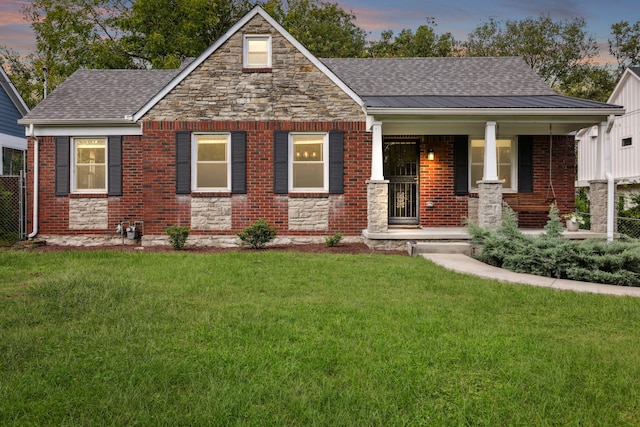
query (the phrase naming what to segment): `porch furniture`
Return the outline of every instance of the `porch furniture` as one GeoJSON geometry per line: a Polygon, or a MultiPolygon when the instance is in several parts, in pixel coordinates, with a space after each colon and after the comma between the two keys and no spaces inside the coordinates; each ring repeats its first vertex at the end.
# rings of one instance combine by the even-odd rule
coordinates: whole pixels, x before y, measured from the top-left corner
{"type": "Polygon", "coordinates": [[[548,195],[537,193],[515,193],[511,194],[503,194],[503,201],[515,212],[549,212],[551,205],[555,205],[555,198],[547,196],[548,195]]]}

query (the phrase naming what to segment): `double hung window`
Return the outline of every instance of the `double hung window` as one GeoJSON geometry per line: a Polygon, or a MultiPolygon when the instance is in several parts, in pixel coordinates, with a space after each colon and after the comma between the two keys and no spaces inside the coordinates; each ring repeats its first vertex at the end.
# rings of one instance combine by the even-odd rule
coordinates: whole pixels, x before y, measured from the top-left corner
{"type": "Polygon", "coordinates": [[[292,191],[311,191],[315,192],[328,190],[328,163],[326,160],[328,156],[328,147],[327,134],[290,134],[290,139],[292,158],[290,164],[290,182],[292,191]]]}
{"type": "Polygon", "coordinates": [[[192,157],[194,164],[192,168],[193,174],[192,178],[193,190],[198,191],[230,191],[230,170],[229,163],[230,141],[230,134],[195,134],[193,137],[193,153],[192,157]]]}
{"type": "Polygon", "coordinates": [[[107,149],[106,138],[73,138],[73,150],[72,187],[74,192],[83,193],[101,193],[107,191],[107,149]]]}
{"type": "Polygon", "coordinates": [[[244,35],[243,58],[243,67],[247,69],[256,68],[271,68],[272,64],[271,57],[271,37],[268,35],[244,35]]]}
{"type": "MultiPolygon", "coordinates": [[[[515,173],[515,166],[516,161],[514,145],[512,139],[498,139],[496,142],[496,153],[498,178],[503,181],[503,190],[516,190],[515,184],[516,180],[515,173]]],[[[484,169],[485,141],[482,139],[471,139],[470,146],[470,188],[477,189],[477,181],[482,180],[484,169]]]]}

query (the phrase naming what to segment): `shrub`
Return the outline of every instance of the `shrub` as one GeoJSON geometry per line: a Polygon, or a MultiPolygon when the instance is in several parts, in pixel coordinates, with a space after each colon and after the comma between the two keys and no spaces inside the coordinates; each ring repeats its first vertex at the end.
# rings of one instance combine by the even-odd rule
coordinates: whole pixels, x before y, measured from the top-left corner
{"type": "Polygon", "coordinates": [[[179,250],[183,249],[190,232],[188,227],[175,225],[166,228],[165,232],[169,237],[169,242],[175,250],[179,250]]]}
{"type": "Polygon", "coordinates": [[[255,249],[259,249],[264,248],[265,245],[276,237],[277,233],[276,227],[270,224],[265,219],[259,219],[236,235],[241,239],[242,243],[250,246],[255,249]]]}
{"type": "Polygon", "coordinates": [[[337,246],[342,239],[342,234],[340,233],[335,233],[334,235],[326,237],[325,242],[328,247],[332,247],[337,246]]]}
{"type": "Polygon", "coordinates": [[[600,240],[577,242],[571,241],[562,237],[562,225],[556,208],[551,208],[549,215],[549,220],[545,228],[545,232],[536,238],[524,235],[518,230],[513,213],[506,210],[503,219],[503,224],[494,231],[484,229],[475,224],[469,224],[468,228],[473,240],[482,250],[475,257],[488,264],[500,267],[517,272],[566,279],[631,286],[640,286],[640,242],[635,241],[627,242],[618,241],[611,243],[600,240]]]}

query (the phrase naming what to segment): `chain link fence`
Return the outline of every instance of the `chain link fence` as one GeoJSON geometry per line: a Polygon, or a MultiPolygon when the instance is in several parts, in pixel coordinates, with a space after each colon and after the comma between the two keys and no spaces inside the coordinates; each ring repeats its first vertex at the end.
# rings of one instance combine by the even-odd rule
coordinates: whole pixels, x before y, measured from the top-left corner
{"type": "MultiPolygon", "coordinates": [[[[624,217],[616,215],[617,231],[620,235],[622,237],[637,239],[640,239],[640,219],[636,218],[624,217]]],[[[577,212],[582,216],[584,220],[584,224],[580,224],[580,229],[586,230],[590,230],[590,214],[585,212],[577,212]]]]}
{"type": "Polygon", "coordinates": [[[26,232],[26,191],[24,174],[19,175],[0,175],[0,246],[10,246],[25,238],[26,232]]]}
{"type": "Polygon", "coordinates": [[[617,232],[621,235],[629,238],[640,239],[640,219],[636,218],[632,218],[616,216],[617,224],[617,232]]]}

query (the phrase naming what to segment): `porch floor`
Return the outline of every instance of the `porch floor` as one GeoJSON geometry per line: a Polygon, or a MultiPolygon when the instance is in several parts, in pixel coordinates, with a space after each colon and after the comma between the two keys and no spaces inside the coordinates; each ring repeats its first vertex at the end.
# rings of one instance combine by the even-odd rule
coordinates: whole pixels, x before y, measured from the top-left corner
{"type": "MultiPolygon", "coordinates": [[[[370,233],[367,229],[363,230],[363,238],[371,240],[383,240],[422,241],[469,241],[471,238],[465,227],[418,227],[414,228],[406,227],[389,227],[388,232],[376,233],[370,233]]],[[[581,230],[573,232],[569,232],[565,230],[562,235],[568,239],[577,240],[582,240],[596,238],[606,238],[606,233],[597,233],[586,230],[581,230]]],[[[536,236],[543,233],[545,229],[520,229],[524,234],[536,236]]]]}

